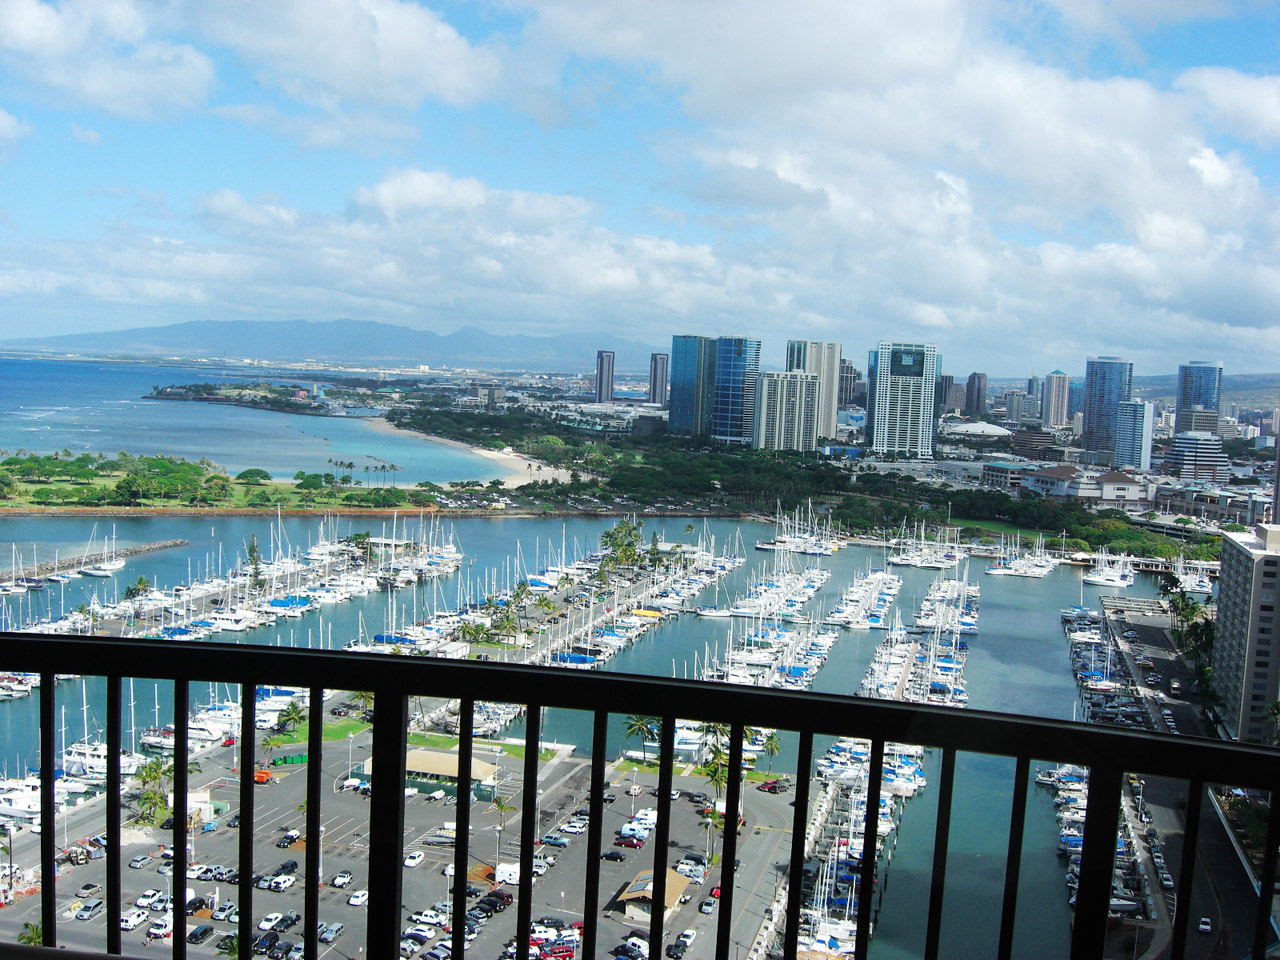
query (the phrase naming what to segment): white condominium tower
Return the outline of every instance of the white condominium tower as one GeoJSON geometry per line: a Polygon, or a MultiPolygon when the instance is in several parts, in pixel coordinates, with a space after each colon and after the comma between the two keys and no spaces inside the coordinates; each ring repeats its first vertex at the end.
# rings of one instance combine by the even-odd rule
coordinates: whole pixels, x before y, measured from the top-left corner
{"type": "Polygon", "coordinates": [[[934,424],[934,404],[939,359],[936,344],[900,343],[882,341],[875,350],[869,351],[867,428],[872,451],[878,454],[898,454],[914,458],[931,458],[934,424]]]}
{"type": "Polygon", "coordinates": [[[752,446],[757,449],[812,451],[816,449],[818,432],[817,423],[821,389],[818,375],[795,371],[791,372],[765,372],[760,375],[758,381],[752,446]]]}
{"type": "Polygon", "coordinates": [[[840,343],[799,340],[791,340],[787,342],[786,368],[787,372],[801,372],[816,375],[819,379],[819,402],[817,429],[819,437],[832,438],[836,437],[837,414],[839,395],[841,356],[841,347],[840,343]]]}

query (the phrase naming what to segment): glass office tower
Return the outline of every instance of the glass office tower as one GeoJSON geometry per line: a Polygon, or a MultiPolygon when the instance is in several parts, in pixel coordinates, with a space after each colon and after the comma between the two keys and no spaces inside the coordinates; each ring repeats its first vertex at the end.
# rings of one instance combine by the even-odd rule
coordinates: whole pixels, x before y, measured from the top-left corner
{"type": "Polygon", "coordinates": [[[755,415],[755,400],[760,363],[761,341],[738,337],[720,337],[715,342],[714,393],[715,399],[711,432],[714,439],[730,443],[750,443],[753,434],[755,415]]]}
{"type": "Polygon", "coordinates": [[[669,428],[672,432],[698,436],[710,434],[715,401],[714,389],[715,379],[716,341],[706,337],[686,335],[673,336],[670,358],[669,428]]]}
{"type": "Polygon", "coordinates": [[[1094,461],[1111,465],[1115,453],[1118,410],[1121,401],[1130,399],[1132,387],[1132,363],[1117,357],[1088,357],[1082,402],[1083,425],[1082,444],[1085,449],[1100,455],[1094,461]]]}

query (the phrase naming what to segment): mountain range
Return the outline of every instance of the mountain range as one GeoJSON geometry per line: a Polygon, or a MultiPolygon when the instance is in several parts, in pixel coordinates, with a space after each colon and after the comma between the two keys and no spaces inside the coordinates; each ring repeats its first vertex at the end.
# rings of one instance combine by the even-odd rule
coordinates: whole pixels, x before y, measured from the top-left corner
{"type": "Polygon", "coordinates": [[[344,319],[331,321],[197,321],[92,334],[13,339],[0,342],[4,352],[27,354],[74,354],[139,359],[179,356],[186,358],[234,359],[247,358],[285,363],[326,362],[387,364],[400,367],[417,365],[557,371],[594,371],[597,350],[614,350],[617,370],[648,371],[650,352],[669,350],[601,334],[598,338],[574,334],[543,337],[524,335],[496,335],[468,326],[446,335],[380,322],[344,319]]]}

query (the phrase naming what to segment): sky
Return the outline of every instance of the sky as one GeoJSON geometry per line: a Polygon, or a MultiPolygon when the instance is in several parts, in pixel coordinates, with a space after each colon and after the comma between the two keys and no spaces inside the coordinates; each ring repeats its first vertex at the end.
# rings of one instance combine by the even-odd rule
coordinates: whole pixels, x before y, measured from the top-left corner
{"type": "Polygon", "coordinates": [[[1224,360],[1227,374],[1280,370],[1280,5],[1242,0],[903,0],[776,3],[772,0],[436,0],[427,4],[397,0],[0,0],[0,340],[205,320],[366,319],[447,333],[463,327],[535,335],[619,336],[661,349],[678,333],[761,337],[764,366],[780,366],[787,338],[835,340],[859,366],[878,339],[937,342],[947,371],[1012,376],[1083,371],[1086,355],[1122,355],[1140,375],[1170,374],[1187,359],[1224,360]]]}

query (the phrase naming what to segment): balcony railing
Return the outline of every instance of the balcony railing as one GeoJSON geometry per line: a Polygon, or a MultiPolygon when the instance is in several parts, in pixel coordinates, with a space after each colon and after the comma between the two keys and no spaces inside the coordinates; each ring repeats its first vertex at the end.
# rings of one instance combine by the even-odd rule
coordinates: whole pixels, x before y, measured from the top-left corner
{"type": "MultiPolygon", "coordinates": [[[[608,719],[611,714],[655,714],[661,723],[657,826],[653,840],[654,904],[665,901],[676,717],[730,725],[726,823],[736,822],[742,799],[742,728],[766,723],[799,733],[797,771],[811,770],[815,736],[859,737],[872,741],[867,810],[879,809],[881,762],[887,742],[921,745],[941,752],[941,779],[924,956],[937,957],[942,923],[956,756],[968,752],[1011,757],[1016,763],[997,956],[1012,957],[1029,774],[1035,758],[1080,765],[1090,770],[1081,865],[1070,951],[1072,958],[1101,957],[1107,932],[1117,828],[1126,770],[1187,781],[1187,811],[1178,889],[1191,890],[1202,798],[1209,783],[1269,791],[1280,788],[1280,751],[1181,737],[1133,733],[1060,722],[861,699],[664,679],[482,663],[206,643],[192,644],[100,638],[66,638],[0,633],[6,668],[40,673],[45,694],[54,690],[54,673],[68,671],[107,678],[108,795],[120,792],[122,678],[141,675],[174,681],[174,850],[185,850],[188,798],[188,682],[240,684],[246,690],[287,677],[304,678],[317,711],[325,687],[374,692],[378,719],[371,734],[374,780],[369,841],[368,957],[397,956],[400,925],[409,697],[437,691],[461,700],[458,796],[468,796],[473,749],[472,708],[478,699],[528,703],[526,743],[538,744],[540,707],[557,707],[593,713],[587,866],[581,880],[585,901],[581,957],[601,956],[599,870],[608,719]]],[[[40,697],[42,924],[45,947],[58,945],[54,858],[58,855],[53,772],[58,755],[53,695],[40,697]]],[[[531,746],[525,754],[516,944],[528,944],[536,820],[538,751],[531,746]]],[[[107,954],[121,953],[121,804],[106,804],[107,954]]],[[[1280,808],[1272,804],[1250,955],[1260,959],[1272,937],[1270,911],[1280,834],[1280,808]]],[[[463,930],[471,809],[465,801],[457,805],[452,929],[463,930]]],[[[316,958],[320,858],[308,856],[304,873],[305,952],[316,958]]],[[[254,781],[240,777],[240,863],[253,863],[254,781]]],[[[324,799],[319,762],[307,768],[306,837],[320,837],[324,799]]],[[[725,870],[715,950],[716,960],[730,957],[734,875],[725,870]]],[[[793,882],[787,895],[782,954],[795,958],[802,905],[801,883],[793,882]]],[[[244,772],[255,769],[255,698],[243,696],[239,765],[244,772]]],[[[1170,957],[1182,958],[1187,943],[1190,897],[1182,897],[1173,915],[1170,957]]],[[[253,884],[241,882],[238,898],[242,952],[254,938],[253,884]]],[[[792,837],[804,838],[810,807],[810,778],[797,776],[792,837]]],[[[872,889],[877,831],[866,829],[861,861],[861,890],[872,889]]],[[[866,957],[873,897],[858,901],[857,954],[866,957]]],[[[655,959],[663,942],[663,910],[653,910],[649,940],[655,959]]],[[[789,877],[800,878],[805,856],[804,843],[791,844],[789,877]]],[[[735,862],[737,833],[724,830],[722,863],[735,862]]],[[[309,726],[309,754],[322,755],[322,723],[309,726]]],[[[173,957],[186,960],[186,939],[173,936],[173,957]]]]}

